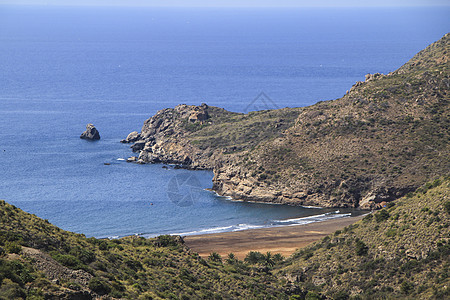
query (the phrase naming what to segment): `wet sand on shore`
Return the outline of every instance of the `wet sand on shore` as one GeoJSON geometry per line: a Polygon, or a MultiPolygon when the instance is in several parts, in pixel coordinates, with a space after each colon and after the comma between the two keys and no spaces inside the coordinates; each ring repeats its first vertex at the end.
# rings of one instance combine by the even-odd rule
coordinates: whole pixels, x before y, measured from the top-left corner
{"type": "Polygon", "coordinates": [[[331,220],[303,225],[279,227],[256,229],[222,233],[188,236],[184,237],[185,244],[194,251],[199,253],[202,257],[206,257],[213,252],[217,252],[225,258],[229,252],[234,253],[239,259],[243,259],[249,251],[258,251],[264,253],[269,251],[273,254],[280,253],[286,257],[292,254],[296,249],[304,247],[311,243],[317,241],[339,229],[341,229],[362,219],[364,216],[358,216],[331,220]]]}

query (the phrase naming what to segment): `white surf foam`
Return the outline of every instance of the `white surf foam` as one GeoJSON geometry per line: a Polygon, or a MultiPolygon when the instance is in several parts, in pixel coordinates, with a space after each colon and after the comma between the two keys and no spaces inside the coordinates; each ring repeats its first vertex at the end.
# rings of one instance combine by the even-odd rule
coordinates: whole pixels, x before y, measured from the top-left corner
{"type": "Polygon", "coordinates": [[[331,212],[323,214],[304,217],[298,218],[289,219],[276,221],[278,223],[286,224],[287,223],[293,223],[288,225],[302,225],[315,222],[320,222],[333,219],[346,217],[350,217],[352,213],[344,213],[342,214],[337,211],[335,212],[331,212]]]}

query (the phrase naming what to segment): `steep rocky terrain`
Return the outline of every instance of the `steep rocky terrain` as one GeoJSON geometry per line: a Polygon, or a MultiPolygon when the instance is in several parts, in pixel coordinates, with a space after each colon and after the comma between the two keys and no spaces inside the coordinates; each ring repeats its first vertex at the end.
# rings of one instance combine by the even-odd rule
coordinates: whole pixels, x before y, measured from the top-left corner
{"type": "Polygon", "coordinates": [[[450,299],[450,176],[430,182],[401,199],[389,203],[388,207],[367,216],[362,220],[341,230],[306,248],[299,250],[286,261],[277,274],[284,277],[292,283],[308,290],[310,296],[317,295],[327,296],[336,299],[399,299],[450,299]]]}
{"type": "Polygon", "coordinates": [[[242,114],[229,112],[217,107],[180,105],[172,109],[162,110],[145,122],[140,133],[134,131],[123,142],[130,142],[134,151],[139,152],[137,163],[174,163],[190,169],[209,169],[214,170],[213,189],[220,194],[237,199],[303,205],[315,205],[329,207],[352,207],[373,208],[402,196],[436,176],[447,174],[450,170],[450,133],[449,95],[450,79],[448,58],[450,33],[420,52],[398,70],[389,74],[367,74],[365,82],[357,82],[344,97],[331,101],[324,101],[308,107],[261,111],[242,114]]]}

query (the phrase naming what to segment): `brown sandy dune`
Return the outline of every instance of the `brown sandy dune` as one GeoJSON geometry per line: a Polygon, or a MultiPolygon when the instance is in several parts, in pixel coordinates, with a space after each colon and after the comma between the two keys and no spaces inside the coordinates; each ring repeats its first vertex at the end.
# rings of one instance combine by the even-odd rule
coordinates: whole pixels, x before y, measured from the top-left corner
{"type": "Polygon", "coordinates": [[[225,257],[228,253],[233,252],[239,259],[243,259],[249,251],[259,251],[263,253],[269,251],[273,253],[280,253],[285,256],[291,255],[296,249],[304,247],[311,243],[321,239],[325,236],[356,222],[364,216],[338,219],[302,225],[248,230],[242,231],[184,237],[186,245],[203,257],[207,256],[212,252],[216,252],[225,257]]]}

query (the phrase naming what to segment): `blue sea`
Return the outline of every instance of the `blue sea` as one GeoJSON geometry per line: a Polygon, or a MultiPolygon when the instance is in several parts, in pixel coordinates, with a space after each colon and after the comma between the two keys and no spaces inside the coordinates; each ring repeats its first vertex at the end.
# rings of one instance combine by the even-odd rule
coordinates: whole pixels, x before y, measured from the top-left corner
{"type": "Polygon", "coordinates": [[[243,113],[262,91],[273,101],[268,102],[272,108],[307,106],[319,101],[339,98],[367,73],[387,73],[395,70],[426,46],[442,37],[450,29],[449,8],[303,8],[289,9],[175,8],[41,7],[0,5],[0,198],[65,229],[96,237],[113,237],[137,234],[148,236],[163,234],[198,234],[307,223],[357,214],[352,210],[309,208],[238,202],[219,196],[205,189],[212,187],[212,172],[179,170],[172,166],[131,164],[121,160],[132,155],[128,145],[119,143],[129,132],[140,129],[145,120],[161,109],[183,103],[198,105],[204,103],[243,113]],[[87,123],[94,123],[101,133],[101,141],[89,142],[78,138],[87,123]]]}

